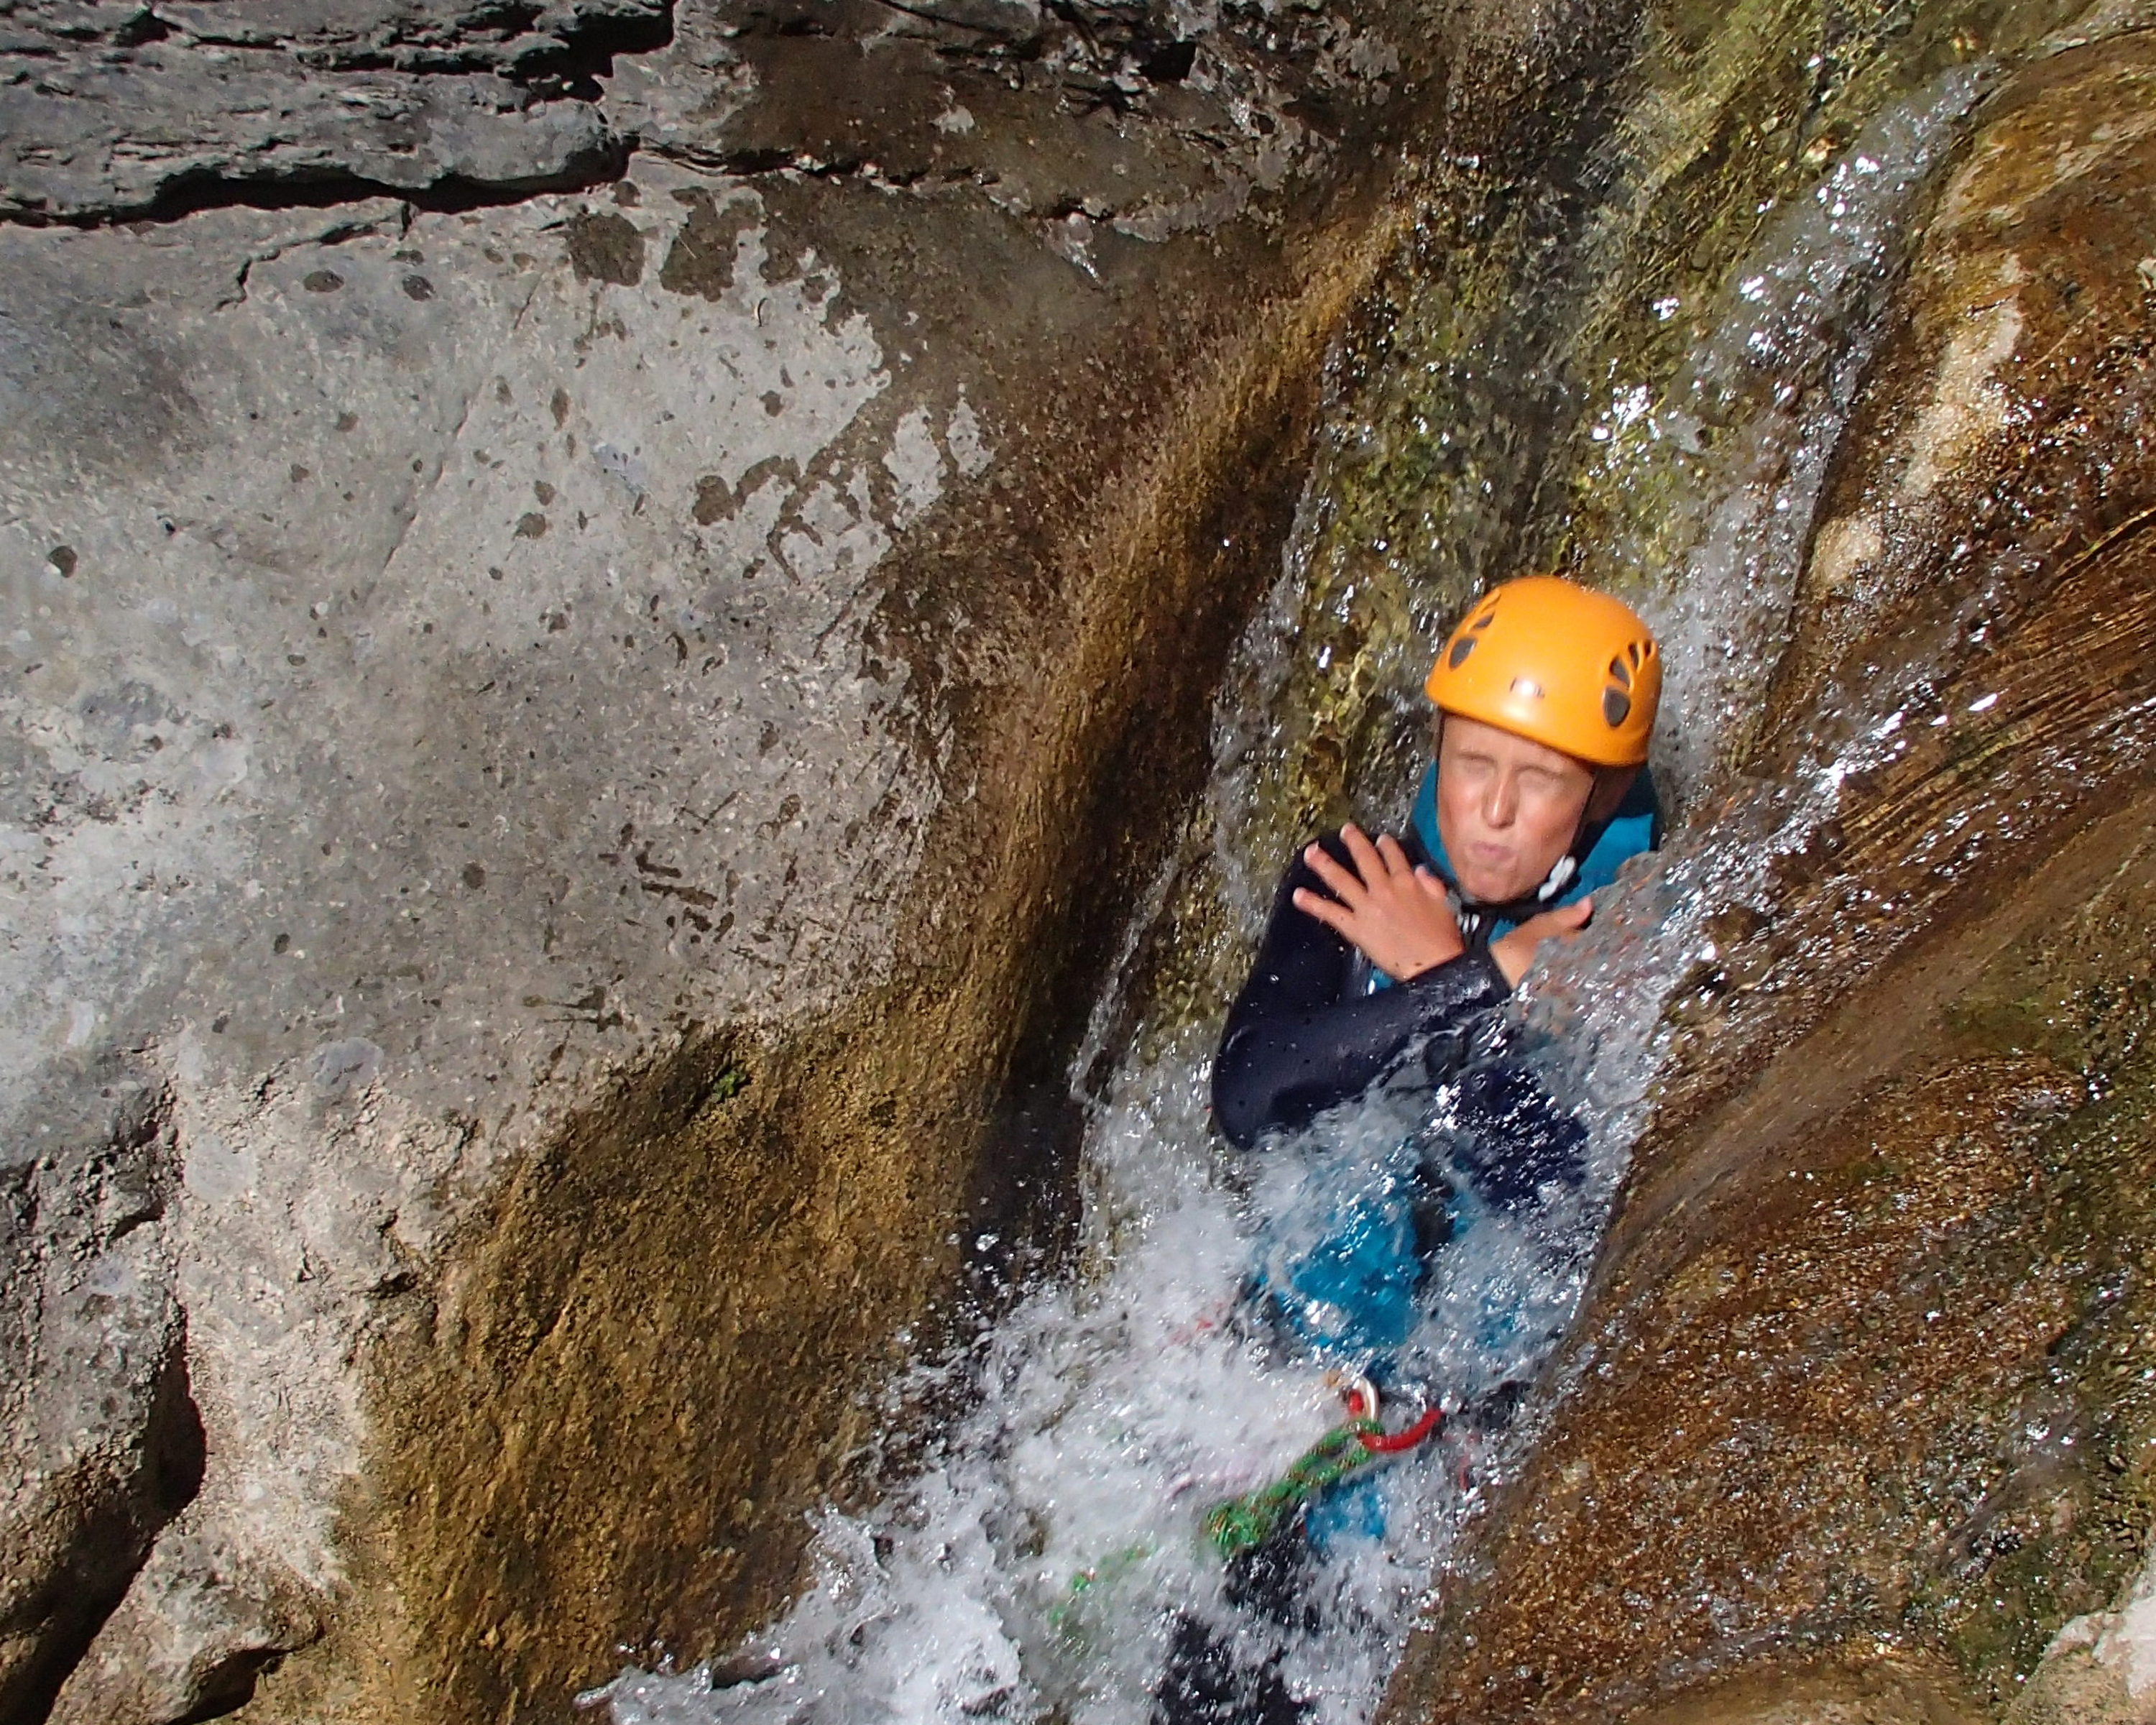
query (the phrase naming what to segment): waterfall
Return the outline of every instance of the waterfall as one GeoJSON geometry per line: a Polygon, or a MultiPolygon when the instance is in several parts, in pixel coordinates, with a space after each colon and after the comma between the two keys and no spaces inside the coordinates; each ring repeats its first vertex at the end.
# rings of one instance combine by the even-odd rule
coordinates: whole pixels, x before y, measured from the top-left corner
{"type": "MultiPolygon", "coordinates": [[[[1136,1032],[1113,1039],[1104,1009],[1078,1070],[1118,1039],[1106,1083],[1086,1095],[1083,1241],[1068,1272],[1016,1291],[1006,1312],[953,1355],[920,1361],[889,1407],[958,1409],[923,1438],[913,1473],[871,1510],[824,1512],[814,1531],[814,1577],[791,1610],[726,1659],[675,1673],[629,1670],[584,1698],[620,1725],[998,1720],[1138,1725],[1193,1621],[1332,1725],[1369,1718],[1417,1615],[1562,1399],[1545,1366],[1579,1303],[1661,1055],[1664,1006],[1704,953],[1712,912],[1762,894],[1768,858],[1801,845],[1874,743],[1866,726],[1813,780],[1755,791],[1721,781],[1779,655],[1826,460],[1842,432],[1895,281],[1912,213],[1982,84],[1978,71],[1955,70],[1881,110],[1758,220],[1726,285],[1706,306],[1656,302],[1656,319],[1694,318],[1699,336],[1660,381],[1614,372],[1572,409],[1599,492],[1633,495],[1635,512],[1599,542],[1590,572],[1635,595],[1667,646],[1671,691],[1656,764],[1694,814],[1670,848],[1601,899],[1591,932],[1532,981],[1515,1008],[1543,1081],[1589,1127],[1589,1178],[1532,1219],[1473,1214],[1437,1260],[1402,1358],[1450,1417],[1438,1438],[1371,1468],[1352,1516],[1339,1517],[1291,1612],[1239,1608],[1199,1526],[1209,1506],[1266,1483],[1342,1418],[1339,1383],[1250,1316],[1241,1295],[1255,1270],[1307,1242],[1339,1207],[1399,1178],[1404,1145],[1443,1122],[1458,1090],[1350,1106],[1287,1142],[1239,1158],[1218,1141],[1206,1113],[1208,1062],[1222,999],[1192,1014],[1140,999],[1136,1032]]],[[[1320,463],[1276,591],[1247,631],[1216,718],[1214,784],[1194,821],[1209,836],[1216,968],[1247,952],[1275,871],[1283,791],[1263,762],[1305,680],[1312,547],[1339,515],[1320,463]]],[[[1593,230],[1579,241],[1569,341],[1598,283],[1593,230]]],[[[1187,863],[1140,899],[1153,918],[1190,891],[1187,863]]],[[[1412,698],[1376,686],[1395,730],[1418,726],[1412,698]]],[[[1421,427],[1431,447],[1479,434],[1463,423],[1421,427]]],[[[1409,786],[1396,760],[1383,789],[1402,819],[1409,786]]],[[[1445,595],[1421,593],[1409,608],[1434,614],[1445,595]]]]}

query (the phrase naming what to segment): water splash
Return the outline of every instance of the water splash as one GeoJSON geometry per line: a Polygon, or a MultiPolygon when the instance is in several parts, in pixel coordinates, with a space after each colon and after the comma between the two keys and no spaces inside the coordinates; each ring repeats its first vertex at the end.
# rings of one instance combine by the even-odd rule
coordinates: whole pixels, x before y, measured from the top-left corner
{"type": "MultiPolygon", "coordinates": [[[[1515,1474],[1541,1417],[1505,1417],[1571,1322],[1619,1179],[1653,1057],[1658,1007],[1686,966],[1708,905],[1759,887],[1768,845],[1657,860],[1619,889],[1632,914],[1611,917],[1527,994],[1527,1060],[1558,1095],[1594,1120],[1586,1179],[1577,1189],[1553,1184],[1525,1219],[1455,1205],[1464,1225],[1424,1286],[1397,1368],[1456,1417],[1436,1441],[1383,1465],[1333,1527],[1286,1624],[1235,1606],[1199,1522],[1212,1505],[1265,1484],[1342,1417],[1337,1380],[1250,1314],[1241,1296],[1252,1271],[1300,1260],[1332,1214],[1399,1178],[1404,1143],[1440,1132],[1460,1091],[1372,1099],[1257,1157],[1222,1153],[1207,1119],[1204,1028],[1120,1070],[1089,1137],[1083,1276],[1034,1288],[968,1353],[921,1368],[900,1398],[965,1406],[907,1486],[864,1516],[825,1512],[817,1527],[814,1581],[790,1614],[726,1661],[672,1676],[629,1671],[590,1698],[609,1705],[616,1725],[1004,1720],[1123,1725],[1148,1719],[1177,1638],[1197,1621],[1250,1669],[1270,1668],[1317,1725],[1367,1720],[1430,1584],[1493,1490],[1515,1474]]],[[[1779,814],[1789,833],[1832,803],[1832,785],[1779,814]]]]}
{"type": "Polygon", "coordinates": [[[1961,67],[1874,119],[1807,193],[1772,214],[1699,320],[1702,336],[1666,387],[1618,376],[1588,432],[1599,449],[1592,485],[1643,500],[1594,560],[1594,574],[1634,594],[1664,647],[1666,695],[1658,729],[1658,761],[1674,785],[1697,791],[1748,743],[1790,619],[1821,487],[1885,325],[1888,300],[1905,260],[1918,202],[1992,71],[1961,67]]]}
{"type": "MultiPolygon", "coordinates": [[[[1079,1273],[1032,1289],[961,1355],[918,1367],[892,1405],[960,1407],[911,1480],[871,1512],[820,1517],[812,1584],[789,1613],[726,1659],[675,1675],[630,1670],[587,1697],[620,1725],[999,1721],[1129,1725],[1153,1717],[1163,1671],[1194,1622],[1303,1703],[1312,1725],[1367,1719],[1425,1594],[1492,1489],[1515,1474],[1551,1402],[1508,1420],[1509,1387],[1532,1384],[1573,1318],[1666,1044],[1663,1005],[1713,947],[1707,928],[1725,906],[1765,906],[1774,860],[1803,845],[1838,804],[1843,778],[1894,747],[1887,725],[1792,785],[1719,792],[1683,841],[1601,896],[1594,927],[1527,988],[1514,1013],[1522,1058],[1589,1129],[1584,1182],[1548,1190],[1529,1218],[1471,1213],[1420,1291],[1400,1367],[1456,1417],[1441,1438],[1376,1469],[1319,1550],[1291,1613],[1239,1609],[1199,1526],[1209,1507],[1267,1482],[1342,1417],[1322,1365],[1250,1317],[1241,1296],[1254,1271],[1294,1259],[1324,1216],[1399,1178],[1403,1143],[1443,1121],[1458,1091],[1360,1104],[1256,1158],[1226,1157],[1206,1117],[1208,1024],[1137,1035],[1096,1112],[1085,1152],[1086,1218],[1079,1273]]],[[[1819,485],[1867,361],[1911,206],[1981,80],[1960,71],[1875,122],[1803,198],[1771,218],[1667,388],[1624,382],[1604,419],[1605,478],[1643,485],[1663,518],[1612,544],[1616,559],[1683,573],[1647,583],[1671,664],[1677,775],[1698,788],[1756,707],[1782,639],[1819,485]]],[[[1272,865],[1240,809],[1277,702],[1289,699],[1311,542],[1326,511],[1311,496],[1268,611],[1254,623],[1230,688],[1255,697],[1217,724],[1213,823],[1227,922],[1247,935],[1261,913],[1272,865]]],[[[1082,1064],[1093,1065],[1113,1014],[1102,1009],[1082,1064]]]]}
{"type": "MultiPolygon", "coordinates": [[[[1214,1503],[1265,1484],[1342,1416],[1337,1390],[1318,1366],[1237,1314],[1238,1291],[1260,1256],[1299,1250],[1314,1216],[1389,1175],[1410,1119],[1393,1106],[1373,1104],[1240,1168],[1215,1155],[1205,1114],[1201,1051],[1188,1046],[1122,1076],[1092,1136],[1088,1257],[1106,1266],[1094,1280],[1037,1288],[967,1357],[930,1368],[971,1403],[908,1488],[866,1517],[825,1514],[817,1531],[816,1580],[792,1613],[726,1664],[671,1676],[629,1672],[600,1692],[618,1725],[1065,1718],[1078,1725],[1146,1719],[1178,1628],[1201,1618],[1254,1666],[1276,1659],[1282,1681],[1311,1705],[1312,1725],[1367,1718],[1427,1580],[1507,1455],[1465,1430],[1385,1465],[1372,1486],[1387,1533],[1333,1539],[1306,1592],[1317,1620],[1284,1630],[1227,1605],[1220,1561],[1200,1537],[1199,1519],[1214,1503]],[[716,1688],[727,1671],[759,1675],[716,1688]]],[[[1468,1231],[1475,1247],[1444,1255],[1406,1349],[1408,1370],[1455,1408],[1527,1370],[1570,1313],[1583,1255],[1551,1240],[1576,1235],[1483,1216],[1468,1231]]]]}

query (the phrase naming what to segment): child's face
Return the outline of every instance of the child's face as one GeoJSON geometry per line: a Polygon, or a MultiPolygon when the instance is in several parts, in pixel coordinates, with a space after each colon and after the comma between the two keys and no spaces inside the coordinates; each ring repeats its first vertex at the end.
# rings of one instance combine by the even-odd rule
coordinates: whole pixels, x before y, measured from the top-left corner
{"type": "Polygon", "coordinates": [[[1436,794],[1440,834],[1459,886],[1469,897],[1486,902],[1506,902],[1531,892],[1542,884],[1575,836],[1595,785],[1594,769],[1571,756],[1477,721],[1447,715],[1441,726],[1436,794]]]}

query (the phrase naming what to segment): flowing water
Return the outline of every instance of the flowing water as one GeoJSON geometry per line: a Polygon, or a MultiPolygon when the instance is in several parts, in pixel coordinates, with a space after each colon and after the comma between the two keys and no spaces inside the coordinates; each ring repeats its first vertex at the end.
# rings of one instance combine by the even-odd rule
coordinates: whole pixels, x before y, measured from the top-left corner
{"type": "MultiPolygon", "coordinates": [[[[1652,521],[1605,547],[1606,573],[1635,594],[1668,645],[1673,694],[1658,762],[1693,808],[1686,833],[1599,903],[1595,926],[1515,1005],[1516,1050],[1589,1128],[1586,1180],[1518,1217],[1478,1212],[1463,1189],[1455,1240],[1436,1259],[1397,1367],[1451,1416],[1438,1437],[1376,1465],[1321,1507],[1312,1570],[1288,1611],[1239,1607],[1199,1525],[1210,1506],[1268,1483],[1342,1418],[1339,1378],[1252,1316],[1241,1296],[1254,1272],[1290,1264],[1354,1207],[1397,1190],[1413,1146],[1442,1147],[1458,1087],[1346,1109],[1294,1141],[1243,1158],[1224,1151],[1207,1119],[1208,1061],[1219,1019],[1153,1023],[1133,1036],[1093,1110],[1083,1158],[1084,1242],[1069,1273],[1028,1289],[957,1357],[921,1363],[891,1404],[963,1409],[931,1436],[911,1477],[865,1514],[825,1513],[815,1532],[814,1580],[790,1612],[726,1661],[675,1674],[631,1671],[585,1698],[621,1725],[707,1725],[707,1722],[1050,1720],[1129,1725],[1149,1718],[1173,1645],[1200,1621],[1246,1671],[1266,1667],[1317,1722],[1368,1718],[1413,1620],[1478,1513],[1563,1398],[1543,1368],[1578,1303],[1656,1068],[1665,1006],[1710,947],[1703,929],[1717,908],[1762,900],[1769,863],[1831,813],[1841,777],[1877,746],[1868,734],[1805,783],[1759,790],[1713,783],[1773,670],[1824,465],[1845,419],[1902,254],[1908,214],[1978,90],[1977,74],[1955,72],[1877,118],[1781,208],[1763,211],[1748,252],[1710,307],[1686,361],[1660,383],[1616,377],[1584,413],[1608,487],[1635,487],[1652,521]]],[[[1278,715],[1260,706],[1222,711],[1208,809],[1229,941],[1247,952],[1276,866],[1247,807],[1278,715]]],[[[1229,690],[1296,700],[1299,608],[1322,498],[1311,499],[1278,590],[1250,630],[1229,690]]]]}

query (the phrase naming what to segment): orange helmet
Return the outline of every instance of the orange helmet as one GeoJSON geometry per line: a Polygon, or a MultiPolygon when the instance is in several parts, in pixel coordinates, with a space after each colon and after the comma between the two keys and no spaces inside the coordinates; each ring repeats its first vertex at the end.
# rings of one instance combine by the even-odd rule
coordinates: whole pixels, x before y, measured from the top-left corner
{"type": "Polygon", "coordinates": [[[1430,698],[1441,711],[1490,724],[1602,768],[1637,767],[1646,762],[1661,690],[1661,674],[1657,644],[1641,620],[1621,601],[1557,577],[1537,574],[1502,583],[1475,603],[1441,651],[1424,686],[1430,698]]]}

